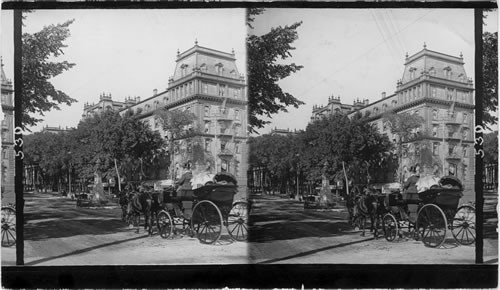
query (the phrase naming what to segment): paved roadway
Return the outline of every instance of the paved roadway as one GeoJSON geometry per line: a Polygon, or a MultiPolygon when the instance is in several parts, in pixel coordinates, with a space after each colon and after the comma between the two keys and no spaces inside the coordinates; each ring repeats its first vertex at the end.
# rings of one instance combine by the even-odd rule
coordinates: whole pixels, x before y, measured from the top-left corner
{"type": "MultiPolygon", "coordinates": [[[[149,238],[141,227],[139,235],[121,220],[121,210],[116,206],[97,209],[75,207],[75,201],[50,194],[37,194],[29,193],[24,196],[26,201],[25,214],[25,264],[38,266],[53,265],[114,265],[195,264],[224,264],[247,263],[247,243],[233,242],[224,231],[220,241],[215,245],[203,245],[197,239],[177,236],[172,239],[162,239],[158,234],[149,238]]],[[[2,265],[15,265],[15,246],[11,248],[2,248],[2,265]]]]}
{"type": "MultiPolygon", "coordinates": [[[[454,242],[453,237],[448,235],[443,247],[436,249],[425,247],[422,242],[411,239],[401,239],[397,242],[388,242],[382,237],[376,240],[367,232],[365,237],[361,236],[359,231],[353,231],[346,222],[347,213],[342,207],[328,211],[310,210],[304,210],[302,203],[277,196],[261,195],[253,195],[254,204],[250,218],[251,226],[249,252],[251,262],[264,264],[277,263],[293,263],[376,264],[381,263],[422,264],[467,264],[475,262],[475,246],[460,246],[454,242]]],[[[498,239],[485,240],[484,262],[489,263],[498,263],[498,239]]]]}

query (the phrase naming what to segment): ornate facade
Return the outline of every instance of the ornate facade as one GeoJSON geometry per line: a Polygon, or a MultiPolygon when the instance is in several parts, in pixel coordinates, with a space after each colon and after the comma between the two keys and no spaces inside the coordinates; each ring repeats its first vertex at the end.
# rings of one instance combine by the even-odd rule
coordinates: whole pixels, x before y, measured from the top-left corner
{"type": "Polygon", "coordinates": [[[466,191],[472,191],[474,187],[474,152],[473,129],[474,115],[473,84],[471,79],[467,77],[462,56],[456,57],[429,50],[424,45],[424,49],[410,57],[406,56],[405,67],[402,79],[398,81],[395,93],[388,96],[383,92],[381,99],[370,104],[367,100],[355,101],[353,105],[342,105],[339,98],[330,98],[328,106],[314,107],[312,119],[318,118],[325,114],[333,113],[340,110],[351,115],[359,111],[364,115],[369,112],[369,120],[377,126],[380,131],[388,135],[391,140],[396,141],[398,136],[392,136],[388,124],[384,124],[383,114],[390,111],[401,113],[405,112],[422,116],[425,120],[418,133],[420,137],[411,142],[403,142],[403,155],[402,164],[403,174],[412,165],[419,163],[426,174],[436,174],[440,176],[450,174],[456,175],[464,184],[466,191]]]}
{"type": "Polygon", "coordinates": [[[84,113],[82,114],[82,118],[85,118],[97,113],[101,112],[105,110],[109,110],[118,111],[131,106],[140,101],[140,97],[135,97],[133,98],[129,97],[125,98],[124,102],[116,101],[112,99],[111,93],[105,94],[107,93],[102,93],[99,98],[99,102],[95,104],[85,103],[84,106],[84,113]]]}
{"type": "Polygon", "coordinates": [[[14,176],[15,172],[14,132],[14,112],[13,93],[14,93],[12,81],[7,78],[4,71],[2,61],[1,66],[1,104],[3,117],[1,123],[1,139],[2,143],[1,166],[1,185],[2,203],[6,204],[15,202],[15,180],[14,176]]]}
{"type": "Polygon", "coordinates": [[[142,120],[149,123],[151,128],[168,139],[168,132],[164,131],[160,122],[153,112],[164,107],[169,110],[180,110],[193,113],[196,117],[193,127],[199,129],[194,136],[177,141],[174,147],[174,164],[176,173],[180,173],[182,165],[188,161],[195,163],[196,161],[211,162],[213,172],[226,171],[236,176],[241,194],[246,193],[247,150],[247,106],[245,78],[239,73],[236,66],[234,53],[227,53],[200,46],[196,42],[193,47],[181,53],[177,53],[176,65],[173,76],[169,77],[167,90],[162,92],[154,91],[153,96],[121,110],[121,114],[125,114],[129,110],[139,115],[142,120]]]}

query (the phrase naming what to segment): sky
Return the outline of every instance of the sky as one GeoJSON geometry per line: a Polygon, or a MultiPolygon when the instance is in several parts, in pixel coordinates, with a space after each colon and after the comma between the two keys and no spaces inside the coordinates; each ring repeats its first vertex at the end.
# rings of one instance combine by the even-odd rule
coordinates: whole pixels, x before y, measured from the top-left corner
{"type": "MultiPolygon", "coordinates": [[[[290,108],[288,113],[280,113],[273,116],[269,125],[257,131],[261,134],[269,133],[273,128],[286,129],[305,129],[311,117],[313,105],[327,105],[329,95],[340,96],[342,103],[352,104],[355,99],[369,99],[370,103],[380,99],[383,91],[389,95],[395,92],[397,80],[402,78],[406,53],[412,55],[422,50],[425,42],[427,49],[459,57],[462,52],[467,76],[474,80],[474,9],[288,9],[266,9],[262,15],[256,16],[253,34],[260,35],[267,33],[273,27],[289,25],[299,21],[304,23],[297,29],[298,39],[291,45],[297,49],[291,51],[292,57],[287,59],[282,63],[294,63],[305,66],[302,70],[278,82],[283,90],[289,93],[306,103],[297,109],[290,108]]],[[[498,29],[497,11],[488,17],[485,31],[494,31],[498,29]]]]}
{"type": "MultiPolygon", "coordinates": [[[[111,93],[113,100],[123,101],[126,97],[140,96],[142,100],[152,96],[154,88],[163,91],[168,87],[168,79],[174,73],[177,50],[184,51],[192,47],[197,39],[198,45],[230,53],[234,49],[237,67],[240,73],[246,76],[246,55],[245,40],[247,33],[244,9],[169,9],[119,10],[87,9],[83,10],[35,10],[27,16],[23,32],[33,33],[39,31],[46,25],[62,23],[70,19],[76,20],[70,26],[71,36],[65,41],[64,55],[56,59],[76,63],[74,67],[51,80],[54,86],[78,101],[70,106],[61,105],[61,110],[53,110],[45,115],[44,120],[38,126],[30,128],[34,133],[46,126],[76,127],[81,118],[85,102],[98,102],[100,93],[111,93]]],[[[2,13],[2,53],[7,77],[13,80],[12,11],[4,11],[2,13]]]]}

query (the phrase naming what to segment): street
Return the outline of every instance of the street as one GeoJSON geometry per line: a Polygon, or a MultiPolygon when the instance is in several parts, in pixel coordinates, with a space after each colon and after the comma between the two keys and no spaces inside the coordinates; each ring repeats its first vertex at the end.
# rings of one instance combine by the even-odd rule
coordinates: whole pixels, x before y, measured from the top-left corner
{"type": "MultiPolygon", "coordinates": [[[[76,207],[76,202],[51,193],[26,193],[25,220],[25,234],[24,259],[25,265],[45,266],[50,265],[153,265],[160,264],[164,265],[187,264],[232,264],[247,263],[247,244],[243,242],[234,242],[224,230],[219,242],[214,245],[201,244],[197,239],[178,235],[171,239],[162,239],[156,232],[152,237],[148,237],[142,226],[138,235],[134,229],[130,229],[121,219],[121,210],[116,204],[103,208],[90,208],[76,207]]],[[[2,266],[15,265],[15,246],[8,248],[2,248],[2,266]]]]}
{"type": "MultiPolygon", "coordinates": [[[[157,233],[148,238],[142,226],[138,235],[121,220],[121,211],[115,204],[105,208],[91,208],[75,207],[75,201],[52,194],[29,193],[25,195],[25,251],[24,260],[26,265],[158,265],[192,264],[301,263],[353,264],[471,264],[475,262],[475,246],[459,246],[449,235],[443,247],[436,249],[425,247],[422,242],[403,238],[396,242],[389,242],[381,235],[376,241],[368,229],[364,238],[360,232],[351,229],[346,220],[348,214],[342,206],[327,210],[304,209],[302,203],[285,197],[265,195],[252,195],[253,205],[250,218],[250,239],[248,243],[232,241],[227,233],[223,232],[221,239],[216,245],[203,245],[195,238],[177,236],[172,239],[161,239],[157,233]]],[[[484,239],[484,263],[498,263],[497,238],[484,239]]],[[[2,248],[2,266],[15,265],[15,247],[2,248]]]]}
{"type": "MultiPolygon", "coordinates": [[[[275,263],[313,263],[352,264],[470,264],[475,263],[475,246],[459,246],[450,234],[441,248],[426,248],[422,242],[411,239],[400,239],[396,242],[387,242],[381,233],[379,238],[375,240],[367,228],[365,237],[361,236],[361,232],[352,230],[347,223],[347,211],[341,207],[330,210],[304,210],[303,204],[297,201],[277,196],[263,195],[253,195],[254,204],[250,217],[251,228],[249,249],[250,262],[266,264],[275,263]]],[[[484,239],[484,263],[498,263],[497,239],[484,239]]]]}

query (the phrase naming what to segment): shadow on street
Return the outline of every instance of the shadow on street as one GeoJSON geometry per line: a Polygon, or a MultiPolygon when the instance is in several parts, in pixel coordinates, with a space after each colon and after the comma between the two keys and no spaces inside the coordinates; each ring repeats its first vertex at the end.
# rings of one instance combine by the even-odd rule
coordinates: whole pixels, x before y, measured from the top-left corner
{"type": "MultiPolygon", "coordinates": [[[[352,232],[352,227],[348,224],[347,217],[347,213],[341,209],[337,209],[337,211],[328,210],[324,211],[310,209],[306,210],[303,207],[303,203],[294,200],[284,199],[274,196],[255,196],[254,198],[256,205],[252,210],[249,220],[250,224],[249,239],[250,242],[260,243],[274,241],[314,237],[314,238],[331,237],[345,235],[359,235],[359,232],[352,232]]],[[[369,229],[367,226],[366,236],[370,237],[369,229]]]]}

